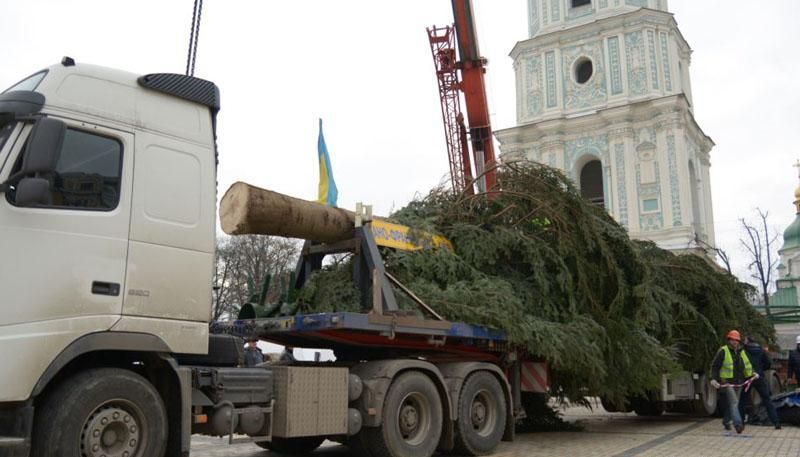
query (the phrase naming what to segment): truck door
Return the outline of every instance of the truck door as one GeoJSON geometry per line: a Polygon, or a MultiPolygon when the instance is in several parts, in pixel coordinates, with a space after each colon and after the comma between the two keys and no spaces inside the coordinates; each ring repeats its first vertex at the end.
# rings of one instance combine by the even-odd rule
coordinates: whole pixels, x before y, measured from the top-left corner
{"type": "MultiPolygon", "coordinates": [[[[44,344],[52,344],[69,334],[106,330],[116,321],[121,313],[127,255],[127,243],[129,230],[133,155],[133,135],[127,132],[66,120],[67,129],[55,172],[50,177],[50,203],[34,208],[16,206],[14,190],[0,194],[0,252],[4,260],[0,264],[0,284],[2,309],[0,325],[28,325],[30,331],[21,332],[31,341],[16,341],[20,344],[42,344],[42,337],[50,337],[44,344]]],[[[21,168],[23,146],[32,126],[18,124],[0,152],[0,183],[21,168]]],[[[9,331],[7,326],[3,336],[8,337],[9,331]]]]}
{"type": "Polygon", "coordinates": [[[137,131],[134,194],[132,204],[131,227],[126,286],[122,320],[113,330],[151,333],[159,336],[175,353],[201,353],[206,351],[211,298],[212,272],[215,241],[215,151],[207,146],[146,131],[137,131]]]}

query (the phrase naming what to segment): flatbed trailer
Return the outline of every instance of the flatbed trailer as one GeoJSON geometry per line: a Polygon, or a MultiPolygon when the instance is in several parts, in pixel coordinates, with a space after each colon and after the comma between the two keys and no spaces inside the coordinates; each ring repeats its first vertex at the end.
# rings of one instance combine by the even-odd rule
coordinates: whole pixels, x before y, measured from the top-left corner
{"type": "MultiPolygon", "coordinates": [[[[294,347],[329,349],[337,356],[335,362],[298,362],[287,367],[271,366],[270,370],[292,370],[293,382],[307,386],[318,386],[305,391],[307,395],[317,395],[329,398],[347,396],[349,425],[345,434],[282,437],[272,434],[281,451],[305,452],[317,446],[326,438],[347,443],[357,454],[365,449],[381,448],[388,452],[381,455],[429,455],[436,450],[455,450],[470,455],[490,453],[501,439],[513,440],[515,420],[524,416],[521,397],[527,393],[544,393],[547,386],[547,368],[544,362],[527,358],[508,343],[505,332],[477,325],[409,316],[372,313],[330,312],[261,319],[249,319],[230,322],[215,322],[210,325],[210,334],[253,338],[294,347]],[[348,392],[328,389],[322,385],[330,369],[346,369],[348,377],[348,392]],[[428,427],[426,432],[418,434],[417,426],[428,427]],[[407,403],[402,399],[418,397],[417,401],[407,403]],[[290,439],[291,447],[279,447],[290,439]],[[418,387],[405,387],[410,383],[418,387]]],[[[273,374],[276,381],[274,413],[289,415],[300,404],[280,386],[281,374],[273,374]]],[[[344,418],[344,411],[337,412],[319,410],[317,417],[344,418]]],[[[331,424],[317,423],[321,429],[331,429],[331,424]]],[[[275,424],[287,420],[275,418],[275,424]]]]}
{"type": "Polygon", "coordinates": [[[509,346],[505,332],[471,324],[428,320],[413,316],[397,316],[347,312],[300,314],[295,316],[212,323],[210,329],[211,333],[229,333],[245,338],[254,336],[266,341],[288,346],[330,349],[335,352],[345,350],[371,352],[377,349],[408,352],[418,351],[433,357],[477,359],[499,363],[508,354],[509,346]]]}
{"type": "MultiPolygon", "coordinates": [[[[502,439],[513,440],[516,419],[524,417],[523,394],[544,394],[549,386],[547,364],[510,343],[505,332],[479,325],[447,321],[386,271],[373,233],[369,208],[358,207],[352,237],[329,243],[307,241],[302,251],[295,274],[298,289],[321,267],[325,256],[345,252],[352,255],[352,279],[361,293],[361,312],[331,312],[211,323],[209,333],[257,339],[294,347],[332,349],[336,357],[335,362],[298,363],[288,367],[272,366],[272,370],[292,369],[291,382],[306,386],[305,395],[319,396],[314,417],[336,420],[347,416],[348,424],[340,426],[337,433],[329,433],[335,426],[317,421],[318,429],[310,427],[301,433],[291,430],[272,431],[272,448],[282,440],[291,439],[303,452],[313,449],[326,438],[346,442],[357,454],[399,457],[428,456],[437,451],[453,451],[465,455],[483,455],[492,452],[502,439]],[[327,388],[325,380],[330,370],[345,369],[349,379],[349,390],[327,388]],[[419,308],[414,311],[399,309],[395,291],[406,294],[419,308]],[[346,397],[345,406],[321,408],[322,398],[346,397]]],[[[294,411],[302,406],[302,402],[280,385],[285,376],[277,371],[275,378],[275,424],[283,423],[294,411]]]]}

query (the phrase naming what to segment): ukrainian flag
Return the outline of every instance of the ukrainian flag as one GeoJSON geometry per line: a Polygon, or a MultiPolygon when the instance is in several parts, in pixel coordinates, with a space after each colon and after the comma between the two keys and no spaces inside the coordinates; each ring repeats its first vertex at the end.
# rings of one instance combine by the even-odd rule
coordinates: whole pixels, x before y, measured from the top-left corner
{"type": "Polygon", "coordinates": [[[330,159],[323,135],[322,124],[322,119],[319,119],[319,126],[318,149],[319,172],[318,202],[327,204],[329,206],[336,207],[338,195],[338,191],[334,179],[331,166],[330,159]]]}

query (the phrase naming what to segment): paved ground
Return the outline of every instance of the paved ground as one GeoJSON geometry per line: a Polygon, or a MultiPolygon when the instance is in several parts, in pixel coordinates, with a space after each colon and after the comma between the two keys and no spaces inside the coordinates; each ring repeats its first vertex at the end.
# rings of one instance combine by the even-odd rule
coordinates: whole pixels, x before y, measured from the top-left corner
{"type": "MultiPolygon", "coordinates": [[[[588,456],[597,457],[735,457],[740,456],[775,457],[800,456],[800,428],[788,426],[776,431],[771,427],[748,427],[742,436],[725,436],[719,419],[700,419],[677,415],[668,415],[658,418],[639,418],[632,414],[607,414],[600,408],[595,413],[578,407],[565,411],[565,418],[583,425],[586,430],[579,432],[520,434],[514,443],[503,443],[493,457],[544,457],[557,456],[580,457],[588,456]]],[[[200,437],[193,440],[192,457],[270,457],[269,453],[251,444],[228,447],[216,439],[200,437]]],[[[350,455],[346,447],[330,444],[320,449],[312,455],[320,457],[344,457],[350,455]]]]}

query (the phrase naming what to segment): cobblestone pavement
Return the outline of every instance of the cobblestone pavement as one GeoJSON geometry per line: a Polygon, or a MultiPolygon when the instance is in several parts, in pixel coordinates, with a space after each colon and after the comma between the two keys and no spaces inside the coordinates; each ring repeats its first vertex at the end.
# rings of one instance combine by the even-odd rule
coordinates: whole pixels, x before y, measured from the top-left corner
{"type": "MultiPolygon", "coordinates": [[[[586,456],[599,457],[735,457],[739,456],[768,457],[800,456],[800,428],[789,426],[777,431],[770,427],[749,426],[741,436],[725,436],[719,419],[702,419],[679,415],[667,415],[657,418],[641,418],[631,414],[609,414],[600,409],[594,412],[580,408],[570,408],[563,413],[567,420],[583,425],[584,431],[574,432],[519,434],[515,442],[501,444],[493,457],[534,457],[557,456],[580,457],[586,456]]],[[[228,447],[218,439],[202,437],[197,437],[193,439],[192,457],[270,457],[270,453],[251,444],[228,447]]],[[[344,457],[350,455],[347,448],[331,442],[312,454],[318,457],[344,457]]]]}

